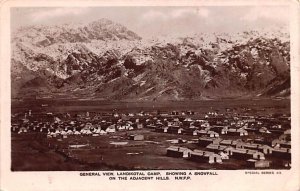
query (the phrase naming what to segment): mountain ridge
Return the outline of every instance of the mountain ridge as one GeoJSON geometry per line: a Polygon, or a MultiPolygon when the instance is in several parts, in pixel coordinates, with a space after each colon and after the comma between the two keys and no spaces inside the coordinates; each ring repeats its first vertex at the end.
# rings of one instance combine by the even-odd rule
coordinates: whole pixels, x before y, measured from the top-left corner
{"type": "Polygon", "coordinates": [[[146,40],[123,26],[107,19],[101,19],[84,25],[63,25],[42,29],[29,27],[15,32],[12,38],[12,67],[11,72],[12,78],[19,79],[12,82],[12,97],[25,97],[30,96],[41,97],[54,96],[52,97],[66,96],[79,98],[83,97],[120,100],[132,99],[141,100],[161,100],[216,99],[224,97],[255,97],[259,96],[272,97],[289,97],[290,85],[289,41],[282,41],[287,38],[281,32],[276,35],[266,35],[262,36],[257,32],[248,32],[242,33],[237,36],[221,34],[204,34],[168,40],[146,40]],[[278,38],[266,38],[269,36],[278,36],[278,38]]]}

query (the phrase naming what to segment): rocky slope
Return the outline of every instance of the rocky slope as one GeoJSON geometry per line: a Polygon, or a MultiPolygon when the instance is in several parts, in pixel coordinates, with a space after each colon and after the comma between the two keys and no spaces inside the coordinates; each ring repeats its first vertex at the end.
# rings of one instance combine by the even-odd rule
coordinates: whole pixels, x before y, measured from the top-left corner
{"type": "Polygon", "coordinates": [[[251,31],[235,34],[197,34],[193,36],[181,38],[145,40],[123,26],[106,19],[102,19],[88,24],[65,25],[48,27],[44,26],[38,26],[22,28],[14,32],[12,36],[12,65],[11,69],[12,83],[12,97],[52,97],[127,100],[156,100],[213,99],[229,97],[238,97],[271,96],[288,97],[290,93],[290,69],[289,40],[288,35],[279,30],[274,34],[251,31]]]}

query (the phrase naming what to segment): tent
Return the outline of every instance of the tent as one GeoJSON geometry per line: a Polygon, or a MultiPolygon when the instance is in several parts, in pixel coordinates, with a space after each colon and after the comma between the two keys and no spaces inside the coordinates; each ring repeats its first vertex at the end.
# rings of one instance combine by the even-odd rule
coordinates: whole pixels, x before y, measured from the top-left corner
{"type": "Polygon", "coordinates": [[[27,133],[27,129],[25,127],[21,127],[18,132],[18,134],[27,133]]]}

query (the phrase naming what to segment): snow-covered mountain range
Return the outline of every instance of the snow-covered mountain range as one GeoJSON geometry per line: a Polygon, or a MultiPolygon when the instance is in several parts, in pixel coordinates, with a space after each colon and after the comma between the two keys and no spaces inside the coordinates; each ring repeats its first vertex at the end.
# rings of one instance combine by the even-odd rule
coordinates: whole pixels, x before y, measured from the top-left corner
{"type": "Polygon", "coordinates": [[[217,99],[231,97],[246,97],[269,96],[290,97],[290,47],[289,34],[283,29],[277,28],[270,31],[248,31],[234,34],[218,33],[208,34],[202,33],[181,37],[168,36],[149,39],[143,39],[137,34],[123,26],[107,19],[101,19],[87,24],[68,24],[56,26],[31,26],[20,28],[12,33],[12,58],[11,62],[12,94],[13,98],[26,97],[57,97],[125,100],[158,100],[217,99]]]}

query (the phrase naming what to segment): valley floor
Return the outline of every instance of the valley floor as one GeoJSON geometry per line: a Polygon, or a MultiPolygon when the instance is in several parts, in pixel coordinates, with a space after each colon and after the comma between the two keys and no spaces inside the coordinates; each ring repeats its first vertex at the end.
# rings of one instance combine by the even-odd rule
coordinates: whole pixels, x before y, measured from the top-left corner
{"type": "MultiPolygon", "coordinates": [[[[130,131],[118,131],[112,134],[102,135],[97,137],[82,135],[72,135],[65,138],[53,137],[48,139],[45,133],[34,132],[30,132],[26,134],[19,134],[12,132],[11,137],[12,153],[11,151],[12,163],[11,169],[14,171],[63,171],[98,170],[145,170],[158,169],[162,170],[175,169],[205,170],[212,169],[226,170],[245,169],[251,169],[244,160],[239,160],[232,158],[228,160],[223,160],[222,164],[218,164],[198,163],[187,159],[168,157],[165,150],[172,145],[170,141],[180,139],[190,141],[187,143],[180,143],[175,145],[195,149],[206,150],[197,144],[198,136],[156,132],[152,129],[144,128],[130,131]],[[144,139],[139,141],[129,140],[128,135],[135,134],[143,135],[144,139]],[[70,148],[71,145],[83,145],[79,148],[70,148]]],[[[290,100],[236,100],[214,101],[174,102],[166,102],[162,103],[154,102],[112,102],[94,101],[54,100],[41,100],[37,101],[25,101],[12,104],[12,114],[16,114],[32,110],[33,112],[46,112],[61,113],[68,112],[72,113],[92,111],[113,112],[156,111],[158,110],[168,112],[174,110],[182,111],[191,110],[196,112],[194,118],[201,116],[210,111],[217,111],[221,113],[229,109],[237,113],[252,116],[281,114],[290,115],[290,100]]],[[[277,169],[285,169],[281,161],[266,155],[267,160],[273,161],[270,168],[277,169]]],[[[222,135],[222,138],[235,140],[241,137],[235,137],[222,135]]],[[[246,138],[255,138],[255,134],[253,134],[246,138]]]]}

